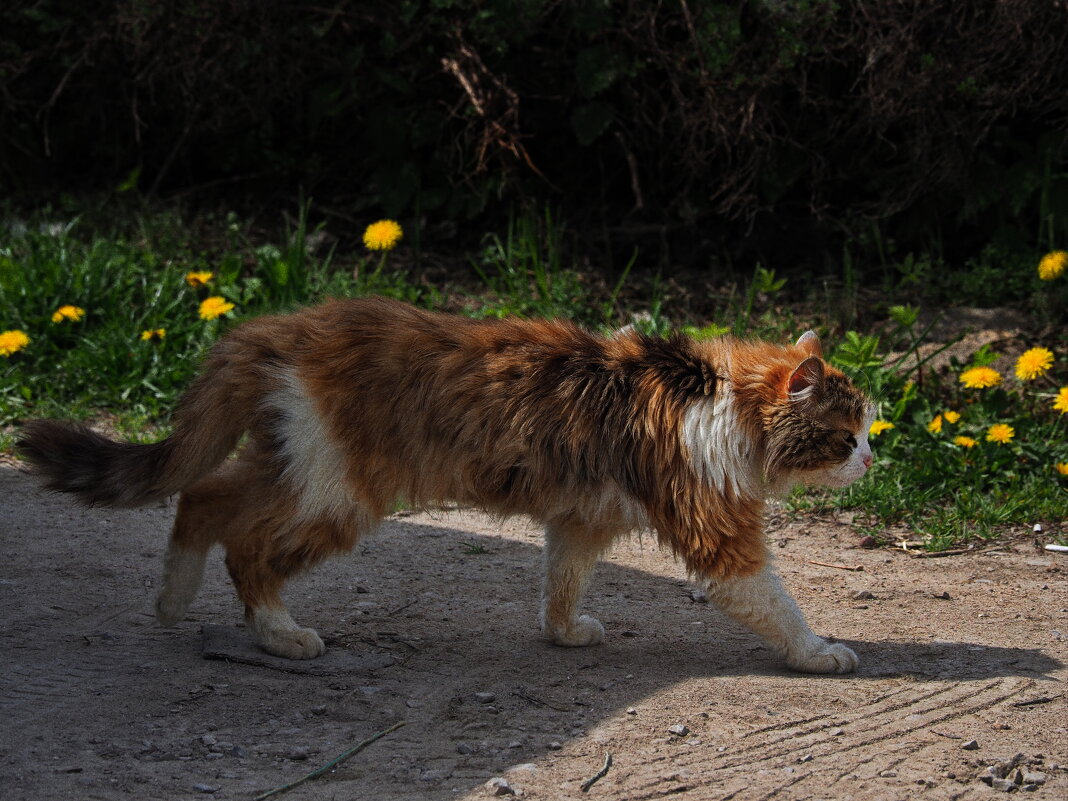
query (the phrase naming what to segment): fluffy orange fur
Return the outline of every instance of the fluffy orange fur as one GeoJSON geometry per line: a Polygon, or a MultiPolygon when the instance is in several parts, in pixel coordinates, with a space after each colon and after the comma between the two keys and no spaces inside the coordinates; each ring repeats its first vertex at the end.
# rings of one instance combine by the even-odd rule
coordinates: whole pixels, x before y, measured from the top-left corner
{"type": "MultiPolygon", "coordinates": [[[[284,580],[330,555],[346,551],[397,504],[433,507],[448,501],[505,515],[524,514],[545,524],[549,535],[543,625],[557,642],[582,645],[598,641],[600,625],[574,613],[588,570],[615,538],[634,528],[648,527],[700,578],[718,580],[755,575],[768,561],[761,527],[765,489],[850,457],[849,438],[863,429],[867,403],[842,375],[821,360],[815,338],[787,346],[723,339],[698,342],[684,337],[656,338],[633,332],[598,337],[566,321],[474,320],[423,311],[394,301],[372,298],[336,301],[285,316],[264,317],[245,323],[218,342],[174,413],[174,434],[156,445],[116,443],[81,427],[40,420],[27,425],[19,447],[51,488],[74,493],[87,503],[134,506],[181,492],[168,559],[168,582],[186,581],[171,566],[202,555],[217,541],[225,546],[227,567],[261,645],[284,656],[316,656],[322,644],[279,642],[278,627],[295,630],[279,598],[284,580]],[[729,399],[731,407],[708,418],[737,449],[756,478],[715,482],[701,472],[688,416],[729,399]],[[246,435],[236,458],[227,459],[246,435]],[[281,625],[266,612],[286,617],[281,625]]],[[[173,586],[161,598],[161,620],[184,613],[173,586]]],[[[713,443],[701,458],[713,465],[719,457],[713,443]]]]}

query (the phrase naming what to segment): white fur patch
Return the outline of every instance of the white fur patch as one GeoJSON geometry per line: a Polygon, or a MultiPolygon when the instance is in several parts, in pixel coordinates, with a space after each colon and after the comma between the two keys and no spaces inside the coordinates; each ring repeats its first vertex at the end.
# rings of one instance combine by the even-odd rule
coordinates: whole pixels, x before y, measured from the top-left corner
{"type": "Polygon", "coordinates": [[[682,439],[689,452],[694,470],[702,479],[724,493],[729,488],[735,495],[753,497],[761,495],[759,473],[754,467],[752,444],[739,424],[734,410],[733,397],[729,384],[725,381],[717,384],[715,397],[694,402],[686,411],[682,426],[682,439]]]}
{"type": "Polygon", "coordinates": [[[343,452],[333,440],[325,423],[309,397],[300,379],[293,370],[288,369],[281,372],[283,386],[267,397],[264,404],[281,414],[276,434],[281,442],[281,450],[286,462],[283,475],[298,496],[297,521],[310,521],[324,517],[335,520],[343,519],[353,509],[353,500],[345,482],[345,460],[343,452]]]}

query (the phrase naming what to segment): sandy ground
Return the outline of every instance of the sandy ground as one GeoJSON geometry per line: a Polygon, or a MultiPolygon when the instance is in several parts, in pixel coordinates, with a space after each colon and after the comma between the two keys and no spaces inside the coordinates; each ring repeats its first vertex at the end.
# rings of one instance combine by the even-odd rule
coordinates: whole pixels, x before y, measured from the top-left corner
{"type": "Polygon", "coordinates": [[[856,547],[856,532],[836,519],[772,520],[769,533],[782,574],[817,631],[848,643],[862,658],[859,674],[818,678],[790,673],[759,641],[692,596],[683,569],[646,537],[621,543],[598,569],[586,606],[609,631],[604,646],[566,650],[542,642],[536,625],[541,536],[521,520],[501,526],[473,513],[398,515],[348,557],[328,563],[289,588],[287,599],[298,622],[316,627],[331,649],[320,661],[290,663],[265,657],[250,646],[218,552],[189,619],[173,629],[158,628],[151,614],[172,507],[127,511],[79,509],[66,498],[43,493],[19,470],[0,467],[0,797],[7,799],[248,799],[302,777],[366,739],[402,721],[400,726],[321,777],[274,797],[289,799],[447,799],[492,797],[494,777],[526,799],[691,799],[973,799],[1001,795],[978,777],[989,765],[1038,799],[1068,798],[1068,641],[1068,556],[1041,551],[1027,538],[995,549],[932,560],[856,547]],[[610,753],[612,766],[585,794],[581,786],[601,769],[610,753]],[[812,562],[863,567],[852,572],[812,562]]]}

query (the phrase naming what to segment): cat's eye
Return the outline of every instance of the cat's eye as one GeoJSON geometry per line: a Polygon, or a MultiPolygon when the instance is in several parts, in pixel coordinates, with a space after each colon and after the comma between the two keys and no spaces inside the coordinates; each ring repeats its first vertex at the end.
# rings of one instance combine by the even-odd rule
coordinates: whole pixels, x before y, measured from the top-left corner
{"type": "Polygon", "coordinates": [[[845,438],[846,443],[852,448],[856,448],[858,444],[855,436],[851,434],[847,434],[845,438]]]}

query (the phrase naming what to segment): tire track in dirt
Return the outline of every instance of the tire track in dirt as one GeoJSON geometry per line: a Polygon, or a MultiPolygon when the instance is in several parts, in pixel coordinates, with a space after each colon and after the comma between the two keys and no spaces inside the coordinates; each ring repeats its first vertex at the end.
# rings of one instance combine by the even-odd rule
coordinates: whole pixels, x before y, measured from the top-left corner
{"type": "Polygon", "coordinates": [[[1006,678],[981,684],[947,683],[934,688],[908,686],[885,694],[844,714],[818,715],[751,730],[736,740],[749,743],[721,755],[699,747],[672,757],[673,773],[628,789],[626,797],[641,800],[699,792],[701,797],[729,801],[750,788],[754,775],[785,774],[785,780],[754,799],[765,801],[782,797],[804,797],[849,778],[870,779],[889,774],[922,751],[946,745],[944,738],[923,736],[932,727],[962,718],[973,717],[998,706],[1036,686],[1031,679],[1006,678]],[[687,780],[690,775],[705,777],[701,782],[692,784],[687,780]],[[716,787],[717,796],[707,795],[711,785],[716,787]]]}

